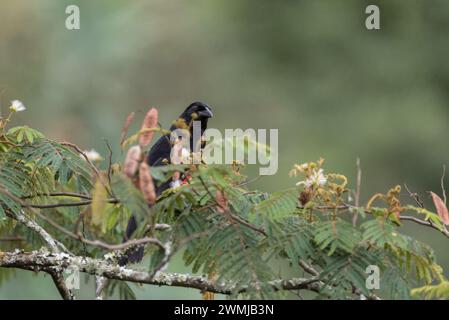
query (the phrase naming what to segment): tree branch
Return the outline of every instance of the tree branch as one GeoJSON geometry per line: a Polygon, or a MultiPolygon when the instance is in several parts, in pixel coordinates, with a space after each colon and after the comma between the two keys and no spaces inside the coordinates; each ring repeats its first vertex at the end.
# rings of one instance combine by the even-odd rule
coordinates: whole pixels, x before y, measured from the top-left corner
{"type": "Polygon", "coordinates": [[[49,193],[38,193],[34,195],[28,195],[22,198],[24,199],[28,199],[32,198],[45,196],[54,197],[70,197],[79,198],[83,199],[92,200],[92,197],[89,195],[71,192],[53,192],[49,193]]]}
{"type": "MultiPolygon", "coordinates": [[[[68,236],[81,242],[89,245],[99,247],[108,250],[121,250],[133,246],[143,245],[148,243],[153,244],[161,248],[161,249],[165,249],[164,245],[157,239],[152,237],[145,237],[143,238],[130,240],[120,244],[109,244],[99,240],[91,240],[86,238],[81,234],[76,234],[68,230],[44,215],[38,212],[35,212],[36,215],[48,223],[56,229],[68,236]]],[[[162,225],[163,229],[167,225],[162,225]]]]}
{"type": "MultiPolygon", "coordinates": [[[[112,264],[106,260],[101,260],[78,256],[73,256],[63,253],[52,253],[45,250],[40,250],[29,252],[0,252],[0,267],[28,270],[48,272],[49,268],[56,270],[63,270],[69,267],[76,267],[81,272],[116,280],[161,286],[168,286],[190,288],[227,295],[235,293],[235,284],[229,283],[222,283],[218,284],[203,277],[185,274],[160,272],[153,276],[150,273],[112,264]]],[[[296,290],[303,289],[318,292],[322,289],[317,277],[311,278],[294,278],[285,280],[279,279],[267,282],[272,286],[274,290],[296,290]]],[[[247,291],[247,287],[242,287],[239,292],[247,291]]]]}
{"type": "MultiPolygon", "coordinates": [[[[445,229],[441,229],[430,221],[422,220],[418,218],[411,216],[406,216],[402,215],[398,218],[402,221],[409,221],[425,226],[430,227],[440,232],[447,237],[449,237],[449,231],[445,229]]],[[[331,209],[342,210],[347,210],[353,208],[357,208],[357,207],[347,204],[343,204],[345,205],[335,206],[318,206],[314,207],[314,209],[327,210],[331,209]]],[[[304,209],[304,207],[298,205],[298,209],[304,209]]],[[[366,213],[370,213],[370,212],[366,210],[365,209],[366,213]]]]}
{"type": "Polygon", "coordinates": [[[197,176],[200,181],[203,187],[204,188],[211,199],[213,201],[217,204],[217,206],[221,208],[226,212],[227,212],[229,216],[233,221],[241,224],[253,230],[262,234],[266,237],[267,237],[267,233],[262,229],[258,228],[255,226],[246,221],[242,218],[234,214],[227,208],[223,208],[222,204],[219,203],[213,195],[209,189],[205,182],[201,176],[197,176]]]}
{"type": "Polygon", "coordinates": [[[60,252],[60,250],[65,252],[69,252],[65,246],[61,243],[53,238],[50,234],[33,220],[24,214],[23,210],[21,213],[15,214],[11,212],[7,211],[8,216],[14,219],[22,224],[31,230],[37,233],[50,248],[55,252],[60,252]]]}
{"type": "MultiPolygon", "coordinates": [[[[65,252],[71,253],[67,249],[63,244],[56,240],[50,235],[39,225],[33,220],[25,215],[23,211],[19,213],[15,214],[11,212],[7,211],[8,216],[16,220],[24,225],[31,230],[39,234],[40,236],[51,249],[51,250],[57,254],[62,250],[65,252]]],[[[50,274],[56,287],[61,295],[62,298],[66,300],[73,300],[74,296],[72,292],[67,288],[63,279],[60,272],[51,269],[47,269],[43,270],[50,274]]]]}
{"type": "Polygon", "coordinates": [[[439,231],[444,235],[447,237],[449,237],[449,231],[445,229],[441,229],[437,226],[431,222],[429,221],[422,220],[418,218],[411,216],[401,216],[400,219],[406,221],[411,221],[421,225],[427,226],[439,231]]]}
{"type": "Polygon", "coordinates": [[[51,275],[53,281],[56,286],[58,291],[63,299],[66,300],[72,300],[76,299],[72,291],[67,288],[64,277],[62,276],[61,272],[55,270],[51,268],[47,270],[47,273],[51,275]]]}

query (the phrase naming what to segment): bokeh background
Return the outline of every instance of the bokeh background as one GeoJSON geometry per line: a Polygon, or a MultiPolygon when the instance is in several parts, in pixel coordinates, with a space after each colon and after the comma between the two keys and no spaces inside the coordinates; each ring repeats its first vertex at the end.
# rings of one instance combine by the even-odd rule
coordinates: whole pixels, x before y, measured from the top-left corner
{"type": "MultiPolygon", "coordinates": [[[[212,106],[215,116],[211,123],[214,128],[279,128],[279,170],[276,175],[260,179],[251,186],[267,191],[288,188],[296,182],[287,176],[291,165],[325,157],[326,169],[344,173],[354,181],[357,156],[361,159],[363,174],[362,195],[365,200],[374,192],[387,190],[395,184],[407,183],[412,190],[420,193],[432,209],[426,190],[441,193],[440,182],[443,164],[449,164],[448,136],[449,132],[449,2],[445,0],[401,0],[376,1],[294,0],[288,1],[242,0],[217,1],[209,0],[90,1],[18,0],[2,0],[0,4],[0,109],[4,115],[12,99],[21,99],[28,109],[15,117],[14,124],[27,124],[56,139],[72,141],[86,149],[94,148],[107,155],[106,138],[113,146],[115,160],[122,157],[118,144],[122,123],[130,111],[136,111],[139,119],[150,106],[159,108],[162,123],[167,125],[192,101],[201,100],[212,106]],[[365,6],[378,3],[381,10],[381,31],[365,30],[365,6]],[[69,31],[65,28],[65,7],[70,4],[79,5],[81,12],[81,30],[69,31]]],[[[59,297],[49,278],[19,271],[16,278],[0,288],[0,298],[38,299],[59,297]]],[[[436,232],[406,224],[402,229],[433,246],[442,265],[449,271],[449,241],[436,232]]],[[[199,293],[189,289],[140,287],[135,290],[139,298],[200,298],[199,293]]],[[[91,287],[82,285],[79,297],[92,298],[91,287]]],[[[170,269],[180,271],[181,263],[173,263],[170,269]]]]}

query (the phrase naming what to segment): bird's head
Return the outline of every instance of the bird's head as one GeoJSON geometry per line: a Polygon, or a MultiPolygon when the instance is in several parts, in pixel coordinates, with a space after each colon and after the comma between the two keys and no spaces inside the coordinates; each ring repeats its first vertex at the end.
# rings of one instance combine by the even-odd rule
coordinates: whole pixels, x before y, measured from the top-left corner
{"type": "Polygon", "coordinates": [[[192,120],[195,121],[200,121],[205,124],[207,124],[208,119],[213,117],[213,114],[211,109],[207,104],[200,102],[193,102],[193,103],[189,105],[186,109],[180,116],[180,118],[184,119],[187,124],[190,124],[192,120]]]}

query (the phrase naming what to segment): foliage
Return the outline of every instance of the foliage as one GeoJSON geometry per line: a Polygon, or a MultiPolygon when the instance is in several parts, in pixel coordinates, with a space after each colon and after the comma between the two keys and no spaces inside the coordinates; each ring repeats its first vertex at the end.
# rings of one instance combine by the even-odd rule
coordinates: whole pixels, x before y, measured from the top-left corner
{"type": "MultiPolygon", "coordinates": [[[[24,237],[17,245],[23,249],[36,249],[43,245],[42,241],[13,218],[20,214],[25,214],[40,224],[74,253],[99,258],[109,253],[107,248],[80,241],[80,237],[115,244],[122,243],[129,216],[134,215],[139,222],[139,228],[133,237],[137,239],[151,236],[171,245],[173,252],[181,251],[184,262],[193,272],[206,274],[218,283],[224,282],[231,283],[232,297],[259,298],[275,298],[284,295],[267,282],[288,276],[276,270],[275,265],[289,266],[289,276],[304,276],[304,263],[315,270],[322,285],[316,298],[356,298],[376,294],[386,298],[409,299],[411,294],[431,298],[449,298],[448,283],[430,247],[413,238],[399,233],[403,211],[413,211],[440,230],[445,230],[438,215],[425,209],[408,205],[403,207],[397,198],[398,186],[383,194],[376,194],[365,207],[356,208],[345,200],[350,191],[345,175],[323,172],[324,160],[293,166],[292,175],[303,175],[304,179],[293,188],[271,194],[247,189],[240,165],[171,165],[151,169],[153,178],[160,182],[171,178],[176,171],[189,177],[182,186],[165,191],[153,206],[148,205],[133,180],[121,173],[120,164],[112,164],[105,170],[101,170],[75,146],[51,140],[35,130],[27,127],[16,127],[5,132],[3,126],[0,141],[0,237],[24,237]],[[376,265],[381,271],[381,290],[368,290],[366,284],[367,266],[376,265]],[[171,230],[157,230],[146,226],[157,224],[171,224],[171,230]],[[355,213],[364,221],[356,224],[350,222],[355,213]],[[386,206],[374,207],[373,202],[383,200],[386,206]],[[72,237],[63,229],[72,231],[76,236],[72,237]]],[[[147,246],[145,263],[150,272],[156,271],[165,258],[161,249],[155,246],[147,246]]],[[[104,294],[112,294],[117,288],[123,298],[134,298],[131,288],[112,280],[104,294]]],[[[0,242],[2,251],[10,249],[11,242],[0,242]]],[[[0,269],[0,281],[11,275],[0,269]]]]}

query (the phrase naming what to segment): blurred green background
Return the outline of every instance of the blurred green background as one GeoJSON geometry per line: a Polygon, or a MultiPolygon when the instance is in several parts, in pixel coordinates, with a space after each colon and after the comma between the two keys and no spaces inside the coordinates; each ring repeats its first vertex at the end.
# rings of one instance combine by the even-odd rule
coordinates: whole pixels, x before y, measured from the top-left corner
{"type": "MultiPolygon", "coordinates": [[[[445,0],[407,0],[369,1],[301,0],[281,1],[243,0],[215,1],[211,0],[177,1],[105,1],[3,0],[0,5],[0,90],[1,110],[4,115],[12,99],[20,99],[29,108],[15,117],[14,124],[27,124],[56,139],[72,141],[86,149],[94,148],[106,155],[105,137],[114,147],[114,159],[121,159],[118,141],[123,122],[130,111],[136,111],[139,119],[150,106],[158,107],[162,124],[168,125],[191,101],[200,100],[212,106],[215,116],[209,124],[216,128],[279,128],[279,170],[276,175],[262,178],[251,186],[267,191],[288,188],[296,182],[287,175],[293,163],[326,158],[326,169],[344,173],[354,181],[357,156],[361,159],[363,172],[362,193],[365,200],[373,193],[386,191],[395,184],[407,183],[411,189],[423,195],[429,207],[433,209],[426,191],[432,190],[441,194],[440,179],[443,164],[449,164],[448,136],[449,132],[449,2],[445,0]],[[381,31],[365,30],[365,6],[376,3],[381,8],[381,31]],[[70,4],[79,5],[81,12],[81,30],[69,31],[65,28],[65,7],[70,4]]],[[[0,298],[60,298],[49,278],[22,272],[0,289],[0,298]]],[[[401,229],[434,246],[440,263],[449,271],[449,241],[436,232],[407,224],[401,229]]],[[[199,293],[188,289],[148,287],[136,289],[139,298],[200,298],[199,293]]],[[[83,285],[80,296],[91,299],[93,290],[83,285]]],[[[171,266],[171,270],[180,270],[180,262],[171,266]]]]}

